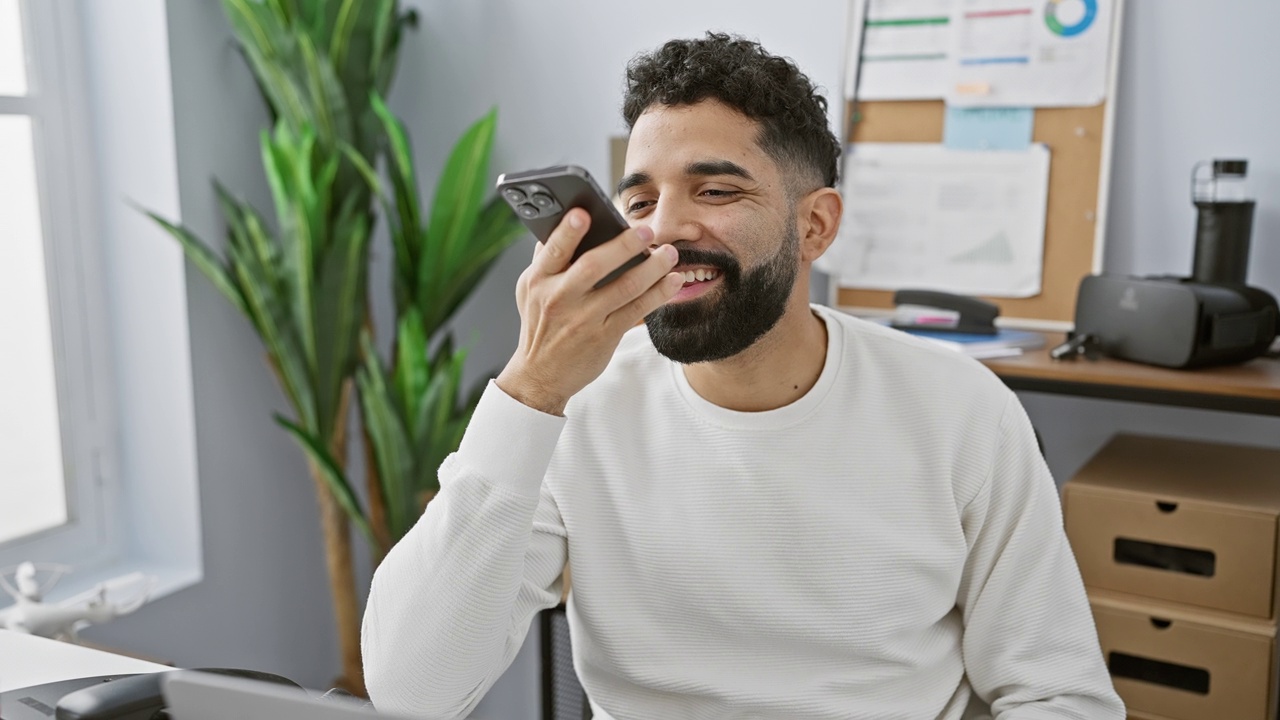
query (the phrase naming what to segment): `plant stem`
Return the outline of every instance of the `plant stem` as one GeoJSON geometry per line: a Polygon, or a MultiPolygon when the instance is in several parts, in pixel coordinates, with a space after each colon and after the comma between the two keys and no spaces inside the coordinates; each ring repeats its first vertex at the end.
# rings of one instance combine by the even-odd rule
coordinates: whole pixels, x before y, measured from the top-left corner
{"type": "MultiPolygon", "coordinates": [[[[316,488],[326,552],[326,562],[329,578],[341,659],[342,675],[334,681],[335,686],[362,697],[367,695],[364,684],[359,638],[360,624],[356,594],[356,583],[348,518],[324,481],[319,468],[309,462],[312,478],[316,488]]],[[[346,419],[351,391],[351,381],[344,384],[337,415],[340,421],[335,424],[330,446],[331,456],[346,470],[346,419]]]]}
{"type": "MultiPolygon", "coordinates": [[[[381,478],[378,467],[375,446],[367,424],[361,422],[366,488],[368,496],[368,514],[374,537],[373,558],[373,566],[377,568],[394,543],[387,512],[387,499],[382,491],[381,478]]],[[[376,329],[373,319],[372,303],[366,304],[365,321],[365,328],[371,340],[375,337],[376,329]]],[[[394,347],[392,357],[396,357],[394,347]]]]}
{"type": "Polygon", "coordinates": [[[382,490],[374,444],[367,426],[363,426],[362,434],[368,503],[369,520],[374,535],[373,564],[376,569],[392,546],[393,542],[387,514],[387,504],[382,490]]]}

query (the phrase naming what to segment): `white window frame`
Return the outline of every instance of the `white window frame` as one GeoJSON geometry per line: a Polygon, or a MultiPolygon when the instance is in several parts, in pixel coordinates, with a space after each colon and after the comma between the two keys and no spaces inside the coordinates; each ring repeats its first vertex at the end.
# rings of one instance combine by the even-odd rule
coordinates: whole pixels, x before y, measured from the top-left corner
{"type": "Polygon", "coordinates": [[[102,563],[117,549],[114,497],[113,415],[108,384],[112,375],[98,247],[87,231],[93,226],[92,163],[84,122],[84,88],[75,26],[66,3],[19,0],[27,64],[28,94],[22,97],[0,96],[0,114],[26,115],[31,119],[44,253],[68,522],[0,544],[0,568],[28,559],[79,566],[102,563]]]}
{"type": "Polygon", "coordinates": [[[39,115],[41,126],[35,146],[52,318],[53,346],[71,523],[0,545],[0,568],[30,559],[73,566],[47,599],[55,602],[127,573],[141,572],[156,578],[152,600],[199,582],[204,576],[184,255],[175,241],[141,212],[144,208],[181,222],[166,0],[21,0],[31,98],[0,98],[0,111],[39,115]]]}

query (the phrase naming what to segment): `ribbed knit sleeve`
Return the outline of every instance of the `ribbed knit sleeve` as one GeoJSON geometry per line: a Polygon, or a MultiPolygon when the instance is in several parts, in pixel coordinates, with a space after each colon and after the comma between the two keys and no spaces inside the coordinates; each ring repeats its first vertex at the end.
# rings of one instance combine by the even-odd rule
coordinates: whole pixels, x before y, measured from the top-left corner
{"type": "Polygon", "coordinates": [[[965,626],[962,650],[967,674],[974,691],[989,704],[995,720],[1125,720],[1125,710],[1114,690],[1101,654],[1083,583],[1066,538],[1055,485],[1039,452],[1030,423],[1011,392],[1004,411],[990,477],[963,512],[962,525],[970,549],[958,598],[965,626]]]}
{"type": "Polygon", "coordinates": [[[459,450],[443,463],[439,472],[441,489],[418,522],[388,554],[374,575],[362,628],[362,649],[366,683],[372,700],[380,710],[431,719],[467,716],[514,658],[536,613],[559,602],[566,553],[566,533],[557,506],[541,483],[565,422],[522,405],[491,383],[476,409],[459,450]]]}

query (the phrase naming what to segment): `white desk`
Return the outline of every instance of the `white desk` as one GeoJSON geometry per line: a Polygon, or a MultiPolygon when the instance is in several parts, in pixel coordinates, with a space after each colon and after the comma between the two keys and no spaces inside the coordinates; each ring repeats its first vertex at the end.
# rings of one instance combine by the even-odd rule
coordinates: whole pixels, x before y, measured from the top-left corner
{"type": "Polygon", "coordinates": [[[174,668],[31,635],[0,629],[0,692],[50,682],[90,676],[166,671],[174,668]]]}

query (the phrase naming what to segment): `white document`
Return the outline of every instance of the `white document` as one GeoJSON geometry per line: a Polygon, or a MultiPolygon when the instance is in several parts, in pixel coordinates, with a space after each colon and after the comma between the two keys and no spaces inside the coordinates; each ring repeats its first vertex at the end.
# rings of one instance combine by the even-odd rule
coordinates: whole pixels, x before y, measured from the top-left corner
{"type": "Polygon", "coordinates": [[[840,287],[892,290],[908,287],[996,297],[1029,297],[1040,294],[1050,155],[1045,145],[1034,145],[1023,151],[988,152],[949,150],[938,144],[896,143],[861,143],[851,146],[845,160],[842,188],[845,206],[839,237],[820,269],[838,272],[840,287]]]}
{"type": "Polygon", "coordinates": [[[1048,107],[1093,106],[1105,100],[1114,0],[956,0],[953,7],[946,98],[948,104],[964,106],[1015,106],[1048,107]]]}
{"type": "Polygon", "coordinates": [[[1096,105],[1105,99],[1116,0],[853,0],[844,97],[868,100],[946,99],[949,104],[960,106],[1068,107],[1096,105]]]}
{"type": "Polygon", "coordinates": [[[845,99],[852,98],[857,80],[857,99],[864,100],[939,99],[945,97],[949,87],[950,69],[948,58],[952,44],[950,28],[953,14],[953,0],[854,0],[854,14],[851,26],[853,35],[849,40],[848,66],[846,70],[845,99]]]}

